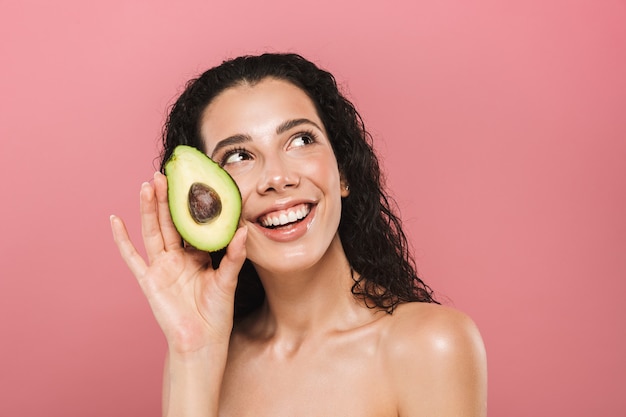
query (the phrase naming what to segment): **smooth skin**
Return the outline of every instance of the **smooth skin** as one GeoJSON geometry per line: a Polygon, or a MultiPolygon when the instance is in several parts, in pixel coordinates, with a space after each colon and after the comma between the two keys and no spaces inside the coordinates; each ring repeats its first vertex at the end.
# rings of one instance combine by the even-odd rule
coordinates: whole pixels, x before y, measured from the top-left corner
{"type": "Polygon", "coordinates": [[[226,90],[210,103],[203,115],[201,131],[209,155],[224,166],[239,185],[243,202],[241,224],[218,270],[211,267],[209,255],[183,246],[168,214],[166,177],[157,173],[152,184],[143,183],[140,195],[142,234],[148,258],[147,263],[137,252],[120,218],[111,217],[114,237],[122,256],[141,285],[169,345],[165,369],[163,414],[167,416],[336,416],[477,417],[486,416],[486,361],[483,343],[474,323],[461,312],[435,304],[413,303],[400,305],[392,315],[370,308],[352,296],[350,268],[337,233],[343,199],[349,195],[316,108],[305,93],[286,81],[267,79],[255,85],[242,85],[226,90]],[[266,291],[265,305],[239,323],[233,324],[233,304],[237,275],[246,257],[255,265],[266,291]],[[266,228],[267,220],[296,210],[307,215],[301,221],[277,228],[266,228]]]}

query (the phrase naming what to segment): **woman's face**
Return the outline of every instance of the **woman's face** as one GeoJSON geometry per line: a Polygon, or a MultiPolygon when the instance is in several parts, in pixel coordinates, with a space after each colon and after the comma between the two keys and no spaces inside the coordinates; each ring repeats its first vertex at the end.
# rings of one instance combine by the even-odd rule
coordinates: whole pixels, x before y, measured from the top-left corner
{"type": "Polygon", "coordinates": [[[334,239],[338,239],[337,232],[341,211],[341,198],[348,194],[343,186],[335,157],[324,127],[311,100],[301,89],[286,81],[268,78],[252,86],[248,85],[237,86],[226,90],[216,97],[205,110],[201,122],[201,132],[209,156],[230,173],[240,189],[243,203],[241,223],[248,226],[247,250],[249,259],[259,268],[275,272],[289,272],[312,267],[323,258],[334,239]]]}

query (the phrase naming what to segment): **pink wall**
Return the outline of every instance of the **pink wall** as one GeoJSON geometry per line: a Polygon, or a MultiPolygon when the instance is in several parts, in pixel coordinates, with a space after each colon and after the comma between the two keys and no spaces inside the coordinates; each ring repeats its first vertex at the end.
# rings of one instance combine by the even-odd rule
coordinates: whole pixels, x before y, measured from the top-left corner
{"type": "Polygon", "coordinates": [[[454,305],[470,313],[482,330],[489,354],[490,417],[542,416],[624,416],[626,373],[626,167],[626,4],[620,0],[536,0],[515,2],[454,0],[369,2],[321,0],[301,8],[286,0],[259,2],[186,0],[181,2],[111,0],[107,2],[4,0],[0,6],[0,121],[2,190],[0,252],[0,416],[139,416],[158,415],[163,339],[136,284],[118,256],[109,232],[108,215],[115,212],[129,221],[132,234],[138,235],[137,209],[139,184],[151,176],[164,111],[188,77],[226,57],[265,50],[301,52],[335,73],[360,109],[375,137],[416,250],[424,278],[454,305]]]}

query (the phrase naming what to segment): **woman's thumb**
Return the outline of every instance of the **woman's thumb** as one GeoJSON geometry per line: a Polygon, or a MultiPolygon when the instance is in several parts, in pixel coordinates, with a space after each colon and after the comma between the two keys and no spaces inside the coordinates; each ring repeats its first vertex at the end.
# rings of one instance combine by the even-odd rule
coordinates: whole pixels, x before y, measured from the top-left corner
{"type": "Polygon", "coordinates": [[[221,261],[217,272],[219,276],[220,284],[230,288],[234,291],[237,283],[237,278],[240,271],[246,258],[246,250],[247,228],[248,227],[244,226],[238,229],[228,246],[225,255],[221,261]]]}

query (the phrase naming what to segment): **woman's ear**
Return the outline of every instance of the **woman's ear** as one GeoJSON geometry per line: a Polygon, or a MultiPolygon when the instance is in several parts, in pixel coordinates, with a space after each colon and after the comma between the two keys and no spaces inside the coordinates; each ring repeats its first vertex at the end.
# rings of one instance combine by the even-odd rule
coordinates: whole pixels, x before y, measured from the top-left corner
{"type": "Polygon", "coordinates": [[[345,198],[346,197],[350,194],[350,187],[348,183],[345,179],[342,173],[341,175],[340,185],[341,187],[341,197],[345,198]]]}

